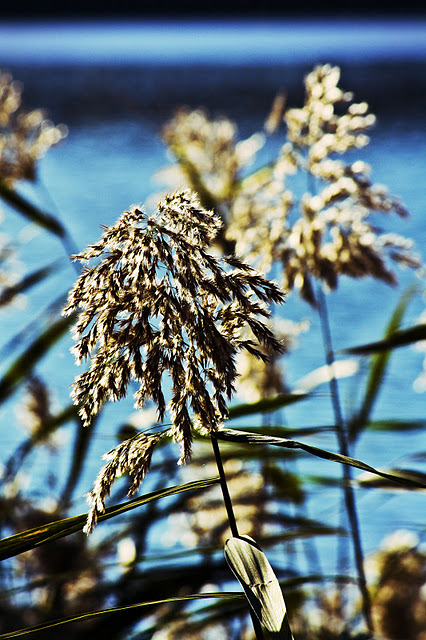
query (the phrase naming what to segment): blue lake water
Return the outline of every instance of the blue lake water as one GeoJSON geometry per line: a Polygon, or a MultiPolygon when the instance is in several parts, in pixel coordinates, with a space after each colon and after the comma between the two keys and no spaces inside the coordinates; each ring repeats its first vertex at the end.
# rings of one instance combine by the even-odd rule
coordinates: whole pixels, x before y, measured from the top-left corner
{"type": "MultiPolygon", "coordinates": [[[[69,137],[41,161],[39,183],[21,190],[61,218],[79,249],[98,239],[101,225],[112,224],[129,205],[143,202],[162,187],[152,178],[169,160],[158,131],[177,105],[206,106],[212,114],[223,113],[236,120],[242,137],[261,129],[276,92],[285,88],[289,105],[300,106],[303,100],[303,77],[315,64],[329,62],[342,68],[341,86],[354,92],[357,101],[367,101],[378,118],[369,146],[356,155],[373,165],[373,180],[390,186],[391,192],[402,197],[411,215],[408,221],[386,218],[381,221],[386,228],[414,238],[421,253],[424,246],[426,85],[425,80],[426,22],[360,21],[354,22],[248,22],[172,23],[0,24],[0,68],[8,68],[24,85],[24,100],[32,107],[45,107],[55,123],[64,122],[69,126],[69,137]]],[[[344,279],[336,293],[328,297],[336,350],[380,337],[404,287],[413,281],[411,273],[401,271],[399,291],[371,281],[355,282],[344,279]]],[[[386,532],[405,526],[424,534],[419,495],[376,492],[360,494],[361,521],[365,522],[366,550],[374,548],[386,532]]],[[[422,356],[409,347],[396,351],[374,414],[375,418],[424,418],[425,396],[414,392],[411,385],[422,367],[422,356]]],[[[407,434],[367,434],[357,446],[356,455],[373,466],[390,465],[422,468],[411,456],[426,450],[424,432],[407,434]]],[[[311,331],[301,336],[299,348],[287,362],[288,380],[292,383],[324,362],[317,320],[308,306],[290,295],[284,309],[285,318],[311,320],[311,331]]],[[[31,314],[71,287],[75,274],[67,263],[50,282],[38,287],[29,297],[27,310],[2,317],[3,337],[5,341],[26,325],[31,314]]],[[[40,372],[53,381],[58,403],[66,405],[69,385],[77,371],[68,352],[71,341],[66,338],[40,366],[40,372]]],[[[109,408],[98,430],[89,465],[81,484],[81,494],[88,489],[99,467],[101,454],[115,443],[114,430],[129,410],[130,402],[124,411],[118,404],[109,408]]],[[[286,421],[294,427],[333,423],[326,387],[307,405],[295,405],[286,412],[286,421]]],[[[64,254],[57,241],[40,232],[22,250],[22,261],[32,269],[64,254]]],[[[337,497],[322,488],[311,502],[311,516],[335,520],[337,497]]],[[[12,211],[3,224],[5,232],[25,234],[25,224],[12,211]]],[[[331,463],[308,461],[305,472],[339,474],[331,463]]],[[[419,298],[409,307],[403,326],[414,324],[424,306],[419,298]]],[[[7,457],[16,436],[1,433],[2,458],[7,457]]],[[[342,384],[345,408],[351,406],[354,384],[342,384]]],[[[314,444],[337,449],[333,438],[326,436],[309,439],[314,444]]],[[[3,422],[14,419],[8,404],[2,415],[3,422]]],[[[272,145],[264,150],[264,159],[274,150],[272,145]]],[[[85,508],[77,500],[76,513],[85,508]]]]}

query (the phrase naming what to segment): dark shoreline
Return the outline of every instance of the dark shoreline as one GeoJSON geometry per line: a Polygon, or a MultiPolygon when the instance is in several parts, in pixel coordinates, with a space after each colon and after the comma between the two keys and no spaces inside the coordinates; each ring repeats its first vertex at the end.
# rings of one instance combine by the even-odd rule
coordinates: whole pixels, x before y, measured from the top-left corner
{"type": "MultiPolygon", "coordinates": [[[[203,106],[215,113],[222,113],[235,118],[242,112],[262,117],[266,115],[276,93],[281,90],[286,92],[288,105],[299,106],[303,100],[303,78],[314,66],[315,62],[287,65],[268,64],[251,66],[215,65],[113,65],[54,65],[9,65],[2,68],[24,85],[23,100],[28,108],[46,108],[55,121],[62,120],[70,124],[94,118],[120,120],[139,116],[161,123],[178,105],[187,105],[193,108],[203,106]]],[[[321,60],[341,67],[341,86],[353,90],[356,101],[367,101],[374,112],[379,113],[381,118],[422,118],[426,112],[425,64],[417,60],[413,61],[364,63],[341,63],[337,60],[321,60]]]]}

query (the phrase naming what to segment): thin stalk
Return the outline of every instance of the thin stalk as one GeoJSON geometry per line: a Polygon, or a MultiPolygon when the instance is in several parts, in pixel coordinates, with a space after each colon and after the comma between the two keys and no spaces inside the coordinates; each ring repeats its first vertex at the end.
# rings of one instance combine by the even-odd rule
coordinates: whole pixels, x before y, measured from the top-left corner
{"type": "MultiPolygon", "coordinates": [[[[352,485],[352,473],[350,467],[342,464],[344,499],[349,521],[359,585],[362,597],[362,606],[363,614],[368,630],[373,633],[373,627],[371,615],[371,603],[368,591],[364,568],[364,559],[361,540],[360,529],[356,505],[355,496],[352,485]]],[[[349,450],[348,439],[342,412],[337,378],[333,374],[333,366],[335,361],[326,299],[320,284],[318,284],[316,295],[326,360],[327,365],[331,368],[332,373],[329,384],[336,426],[336,432],[341,455],[349,456],[349,450]]]]}
{"type": "MultiPolygon", "coordinates": [[[[239,537],[238,529],[230,495],[223,466],[222,460],[216,434],[212,432],[211,437],[212,444],[219,475],[222,493],[230,527],[233,537],[239,537]]],[[[250,614],[253,626],[255,632],[256,640],[263,640],[263,632],[260,623],[250,606],[249,608],[250,614]]]]}

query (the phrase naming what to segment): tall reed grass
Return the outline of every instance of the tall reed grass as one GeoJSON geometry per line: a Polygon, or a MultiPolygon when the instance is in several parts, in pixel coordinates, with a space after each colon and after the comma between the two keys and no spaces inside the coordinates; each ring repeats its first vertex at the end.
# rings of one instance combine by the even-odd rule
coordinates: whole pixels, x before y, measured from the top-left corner
{"type": "MultiPolygon", "coordinates": [[[[405,206],[383,186],[372,182],[370,166],[352,154],[370,142],[367,133],[375,120],[367,105],[340,88],[340,70],[330,65],[317,66],[305,79],[305,102],[301,108],[286,108],[285,96],[279,93],[262,130],[239,142],[236,123],[200,110],[179,109],[161,132],[177,162],[165,173],[175,181],[150,216],[139,205],[131,207],[88,248],[79,252],[59,217],[40,210],[18,189],[21,181],[36,181],[40,156],[65,137],[67,128],[50,123],[41,111],[24,111],[20,87],[6,72],[0,75],[0,196],[9,208],[60,241],[68,260],[73,253],[78,274],[65,303],[63,294],[8,346],[13,356],[0,381],[0,402],[15,401],[28,426],[28,435],[7,458],[2,473],[2,508],[0,638],[94,636],[141,639],[204,638],[366,639],[378,636],[392,640],[424,640],[426,556],[418,538],[399,532],[369,559],[365,559],[355,486],[389,486],[406,492],[425,491],[425,475],[418,469],[382,469],[353,457],[354,442],[373,424],[372,413],[393,350],[426,339],[425,324],[401,329],[405,310],[421,289],[421,261],[410,240],[377,227],[376,214],[408,216],[405,206]],[[412,268],[419,284],[403,294],[382,339],[345,350],[351,358],[337,359],[326,295],[337,290],[341,277],[370,277],[396,285],[393,263],[412,268]],[[300,294],[310,312],[319,314],[326,363],[293,388],[285,379],[283,361],[309,324],[285,322],[281,305],[292,289],[300,294]],[[104,405],[130,396],[134,396],[137,418],[124,415],[116,430],[119,443],[110,450],[89,494],[90,512],[75,515],[73,505],[76,488],[90,456],[90,445],[99,421],[106,420],[104,405]],[[308,458],[340,464],[343,476],[328,479],[342,496],[347,518],[339,527],[309,517],[307,497],[316,485],[299,468],[308,458]],[[39,365],[68,334],[72,326],[76,363],[89,362],[73,383],[72,403],[57,409],[39,365]],[[316,388],[328,383],[338,452],[314,445],[309,438],[328,431],[327,425],[284,427],[284,410],[297,402],[308,411],[316,388]],[[319,544],[323,536],[351,540],[355,571],[324,575],[319,544]],[[350,415],[344,416],[338,380],[357,373],[359,357],[369,358],[364,394],[350,415]],[[40,450],[52,463],[47,479],[52,486],[50,502],[23,483],[23,472],[40,450]],[[283,138],[277,153],[263,166],[255,160],[271,135],[283,138]],[[75,432],[72,450],[54,442],[61,428],[71,424],[75,432]],[[179,545],[170,553],[156,541],[165,533],[179,545]],[[249,401],[237,405],[231,399],[249,388],[249,401]],[[68,469],[60,488],[56,469],[68,469]],[[128,490],[118,478],[129,475],[128,490]],[[352,469],[366,473],[355,480],[352,469]]],[[[13,239],[5,243],[1,302],[6,306],[52,276],[60,263],[49,264],[18,279],[7,262],[15,249],[13,239]]],[[[423,420],[392,425],[401,429],[424,429],[423,420]]]]}

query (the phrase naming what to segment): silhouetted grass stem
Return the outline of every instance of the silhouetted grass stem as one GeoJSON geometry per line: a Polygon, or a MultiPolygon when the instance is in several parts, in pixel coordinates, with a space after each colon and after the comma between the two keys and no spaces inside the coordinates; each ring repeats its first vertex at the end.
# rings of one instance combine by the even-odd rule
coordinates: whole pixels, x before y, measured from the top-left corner
{"type": "MultiPolygon", "coordinates": [[[[373,627],[371,615],[371,603],[368,591],[364,568],[364,558],[362,547],[359,523],[354,492],[352,485],[352,473],[350,467],[342,464],[344,499],[349,521],[360,590],[362,597],[362,606],[363,614],[368,630],[373,632],[373,627]]],[[[348,439],[342,412],[337,378],[332,373],[329,383],[335,420],[336,432],[341,455],[349,456],[349,450],[348,439]]],[[[320,284],[317,285],[316,298],[327,365],[332,368],[335,361],[326,299],[320,284]]]]}
{"type": "MultiPolygon", "coordinates": [[[[211,439],[216,462],[219,474],[222,493],[231,531],[233,537],[239,537],[238,529],[230,495],[223,466],[222,460],[216,434],[211,431],[211,439]]],[[[250,614],[255,632],[256,640],[263,640],[263,632],[259,621],[250,607],[250,614]]]]}

